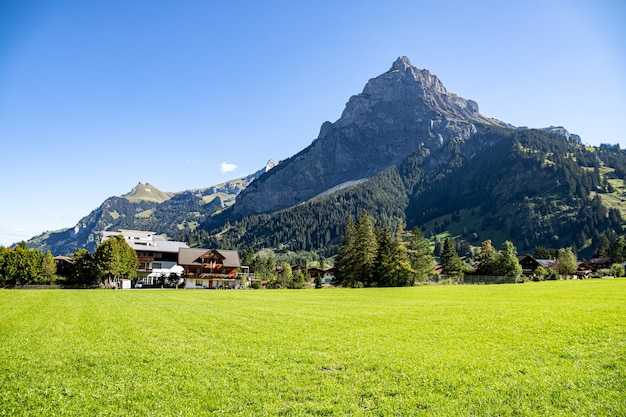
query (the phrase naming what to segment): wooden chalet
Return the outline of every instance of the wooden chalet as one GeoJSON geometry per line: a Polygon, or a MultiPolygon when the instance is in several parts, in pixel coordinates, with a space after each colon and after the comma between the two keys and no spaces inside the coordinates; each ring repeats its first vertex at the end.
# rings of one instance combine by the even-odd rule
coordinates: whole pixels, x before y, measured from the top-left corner
{"type": "Polygon", "coordinates": [[[64,256],[55,256],[54,259],[56,266],[56,275],[63,277],[67,277],[70,275],[73,265],[73,261],[70,257],[64,256]]]}
{"type": "Polygon", "coordinates": [[[518,261],[522,267],[522,275],[526,276],[530,276],[534,275],[535,270],[541,265],[531,256],[527,254],[525,255],[517,255],[518,261]]]}
{"type": "Polygon", "coordinates": [[[310,267],[312,268],[308,268],[308,273],[311,279],[311,283],[314,283],[318,276],[323,284],[332,284],[335,277],[336,268],[332,267],[328,268],[323,268],[325,269],[314,267],[310,267]]]}
{"type": "Polygon", "coordinates": [[[617,262],[614,258],[608,257],[602,257],[600,258],[594,258],[590,259],[588,263],[591,267],[594,272],[600,269],[610,269],[612,265],[616,263],[617,262]]]}
{"type": "Polygon", "coordinates": [[[586,262],[577,262],[578,267],[576,272],[576,276],[579,278],[587,278],[592,274],[593,270],[590,264],[586,262]]]}
{"type": "Polygon", "coordinates": [[[178,263],[183,269],[183,277],[185,280],[186,288],[190,288],[194,289],[199,288],[213,289],[222,288],[236,288],[241,285],[241,279],[238,275],[237,272],[241,265],[238,252],[233,250],[224,250],[197,248],[180,248],[178,255],[178,263]]]}

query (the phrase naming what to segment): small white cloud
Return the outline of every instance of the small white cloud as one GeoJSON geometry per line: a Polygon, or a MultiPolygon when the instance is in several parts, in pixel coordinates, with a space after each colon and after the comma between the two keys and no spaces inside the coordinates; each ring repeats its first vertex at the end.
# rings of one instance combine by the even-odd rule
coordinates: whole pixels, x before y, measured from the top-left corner
{"type": "Polygon", "coordinates": [[[220,170],[222,173],[226,173],[234,171],[237,167],[237,165],[228,163],[226,162],[222,162],[220,170]]]}

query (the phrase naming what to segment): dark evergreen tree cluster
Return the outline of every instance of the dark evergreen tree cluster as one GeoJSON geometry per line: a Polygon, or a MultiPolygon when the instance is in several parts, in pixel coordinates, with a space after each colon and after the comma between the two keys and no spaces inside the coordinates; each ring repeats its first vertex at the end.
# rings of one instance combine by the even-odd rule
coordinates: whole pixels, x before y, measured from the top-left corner
{"type": "Polygon", "coordinates": [[[614,258],[617,262],[621,263],[626,261],[626,238],[623,236],[619,236],[613,243],[610,247],[608,254],[610,257],[614,258]]]}
{"type": "Polygon", "coordinates": [[[410,239],[406,241],[402,219],[398,221],[395,233],[391,232],[387,226],[378,219],[373,226],[371,217],[367,211],[363,211],[355,224],[351,216],[345,224],[335,264],[336,274],[336,284],[350,287],[373,286],[383,287],[412,285],[417,281],[424,281],[433,271],[434,262],[428,243],[419,230],[414,230],[410,235],[410,239]]]}

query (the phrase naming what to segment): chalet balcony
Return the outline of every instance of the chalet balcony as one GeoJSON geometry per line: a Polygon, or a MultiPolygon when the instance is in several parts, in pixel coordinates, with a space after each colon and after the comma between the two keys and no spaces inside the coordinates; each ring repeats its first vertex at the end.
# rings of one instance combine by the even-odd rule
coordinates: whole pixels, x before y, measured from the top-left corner
{"type": "Polygon", "coordinates": [[[202,263],[202,268],[205,269],[220,270],[223,268],[223,264],[219,263],[212,262],[210,263],[202,263]]]}
{"type": "Polygon", "coordinates": [[[202,273],[198,274],[194,273],[187,273],[182,276],[185,278],[200,278],[221,279],[235,279],[235,276],[230,274],[214,273],[202,273]]]}

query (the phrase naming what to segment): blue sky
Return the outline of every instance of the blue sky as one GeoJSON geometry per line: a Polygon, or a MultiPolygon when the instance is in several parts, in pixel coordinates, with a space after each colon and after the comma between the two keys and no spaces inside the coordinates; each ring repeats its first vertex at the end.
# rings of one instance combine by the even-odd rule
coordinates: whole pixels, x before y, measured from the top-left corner
{"type": "Polygon", "coordinates": [[[312,143],[324,121],[337,121],[350,96],[361,92],[367,80],[387,71],[398,56],[407,55],[413,64],[438,76],[449,91],[478,102],[482,114],[519,126],[539,127],[562,125],[589,144],[617,143],[626,148],[626,136],[622,126],[626,117],[626,5],[624,1],[581,0],[475,1],[313,1],[148,1],[6,0],[0,4],[0,137],[2,161],[0,165],[0,244],[7,245],[49,230],[71,227],[108,197],[127,193],[139,182],[148,182],[166,192],[209,186],[254,172],[271,159],[285,159],[312,143]]]}

